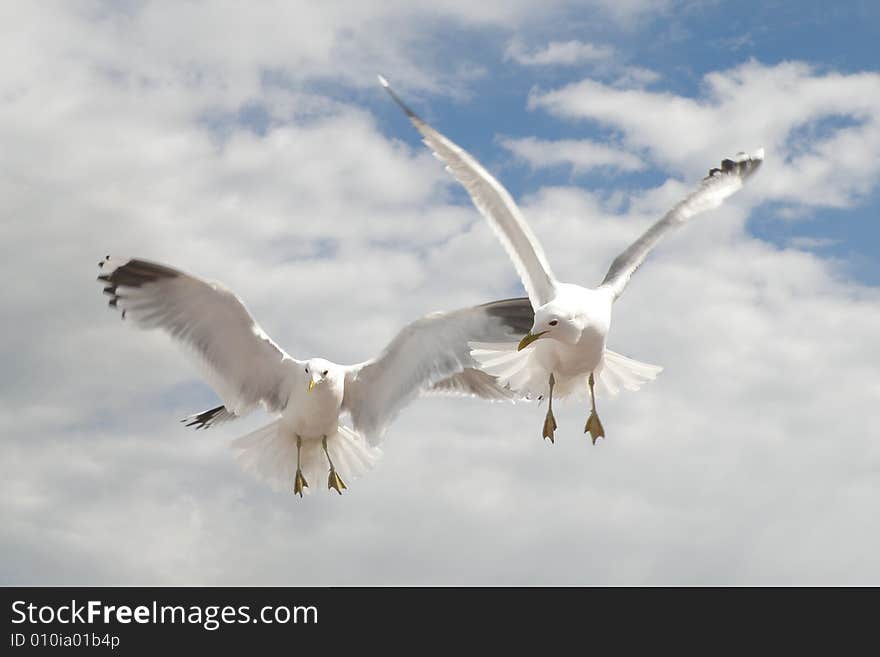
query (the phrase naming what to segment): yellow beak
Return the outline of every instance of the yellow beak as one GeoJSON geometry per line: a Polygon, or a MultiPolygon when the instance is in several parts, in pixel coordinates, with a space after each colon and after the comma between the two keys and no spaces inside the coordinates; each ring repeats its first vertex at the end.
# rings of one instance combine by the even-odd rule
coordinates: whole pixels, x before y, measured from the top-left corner
{"type": "Polygon", "coordinates": [[[311,392],[314,388],[316,386],[316,382],[314,380],[310,380],[308,386],[308,391],[311,392]]]}
{"type": "Polygon", "coordinates": [[[533,334],[530,332],[525,336],[522,339],[518,344],[517,351],[520,351],[544,335],[548,331],[543,331],[536,334],[533,334]]]}

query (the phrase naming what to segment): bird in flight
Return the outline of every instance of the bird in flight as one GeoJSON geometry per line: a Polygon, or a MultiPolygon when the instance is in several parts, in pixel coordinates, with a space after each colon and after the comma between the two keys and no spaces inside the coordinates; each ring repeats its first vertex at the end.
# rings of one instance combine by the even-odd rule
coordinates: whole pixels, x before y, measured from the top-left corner
{"type": "Polygon", "coordinates": [[[632,275],[663,236],[698,214],[719,207],[725,199],[740,189],[761,165],[764,157],[763,148],[752,155],[741,153],[713,168],[697,187],[656,222],[614,260],[603,281],[595,289],[558,281],[552,271],[542,248],[508,191],[470,154],[429,125],[404,103],[383,77],[379,76],[379,82],[402,109],[428,146],[469,194],[475,206],[489,223],[511,259],[522,281],[535,312],[533,326],[519,342],[473,341],[471,355],[484,371],[495,376],[499,383],[524,394],[548,398],[548,406],[541,435],[553,442],[557,425],[552,408],[553,399],[587,390],[591,408],[583,433],[590,433],[593,444],[605,433],[596,408],[596,388],[613,395],[622,387],[637,390],[642,383],[654,379],[662,368],[629,359],[606,348],[614,301],[621,296],[632,275]]]}
{"type": "Polygon", "coordinates": [[[287,354],[261,329],[238,296],[219,283],[207,281],[174,268],[146,260],[108,257],[100,262],[98,279],[111,305],[141,328],[162,330],[186,348],[224,404],[184,419],[188,425],[204,429],[245,415],[261,406],[277,416],[271,423],[233,442],[243,466],[276,487],[290,486],[299,497],[326,466],[328,488],[340,493],[348,487],[341,476],[358,476],[370,468],[380,453],[377,446],[388,426],[404,406],[421,394],[473,396],[491,400],[516,400],[521,396],[496,382],[494,377],[479,370],[469,352],[471,340],[508,341],[527,330],[533,321],[533,311],[527,298],[503,300],[444,313],[431,313],[404,327],[377,358],[355,365],[340,365],[323,358],[297,359],[287,354]],[[351,428],[340,422],[340,415],[350,415],[351,428]]]}

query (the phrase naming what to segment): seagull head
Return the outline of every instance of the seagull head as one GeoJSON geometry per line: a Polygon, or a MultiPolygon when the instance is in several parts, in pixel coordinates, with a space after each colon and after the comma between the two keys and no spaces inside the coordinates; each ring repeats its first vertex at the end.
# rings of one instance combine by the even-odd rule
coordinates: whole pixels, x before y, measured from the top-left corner
{"type": "Polygon", "coordinates": [[[329,361],[319,358],[315,358],[305,362],[305,372],[308,377],[308,391],[312,391],[317,386],[325,382],[336,383],[340,372],[339,366],[329,361]]]}
{"type": "Polygon", "coordinates": [[[522,350],[539,339],[548,338],[554,339],[567,344],[576,344],[580,338],[583,331],[583,323],[569,311],[564,309],[559,303],[551,302],[536,309],[532,330],[519,341],[517,351],[522,350]]]}

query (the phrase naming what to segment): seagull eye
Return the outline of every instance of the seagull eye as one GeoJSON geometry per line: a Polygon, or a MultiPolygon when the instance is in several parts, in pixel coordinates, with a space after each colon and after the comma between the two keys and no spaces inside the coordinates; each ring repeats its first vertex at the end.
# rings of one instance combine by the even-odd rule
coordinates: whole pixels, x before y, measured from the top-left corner
{"type": "Polygon", "coordinates": [[[555,326],[558,324],[558,320],[555,320],[555,319],[549,322],[550,327],[551,326],[555,326]]]}
{"type": "Polygon", "coordinates": [[[323,377],[324,376],[328,375],[329,370],[325,370],[323,373],[323,377]]]}
{"type": "Polygon", "coordinates": [[[310,372],[309,371],[308,367],[306,367],[305,370],[306,373],[310,372]]]}

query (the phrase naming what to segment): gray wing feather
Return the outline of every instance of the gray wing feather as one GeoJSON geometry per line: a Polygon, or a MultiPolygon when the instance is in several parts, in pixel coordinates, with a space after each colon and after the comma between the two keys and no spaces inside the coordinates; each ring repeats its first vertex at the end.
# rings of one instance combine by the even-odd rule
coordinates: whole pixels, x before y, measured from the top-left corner
{"type": "Polygon", "coordinates": [[[474,397],[492,401],[515,401],[523,399],[523,395],[499,384],[496,378],[482,370],[467,368],[461,372],[440,381],[427,390],[424,394],[429,395],[442,395],[474,397]]]}

